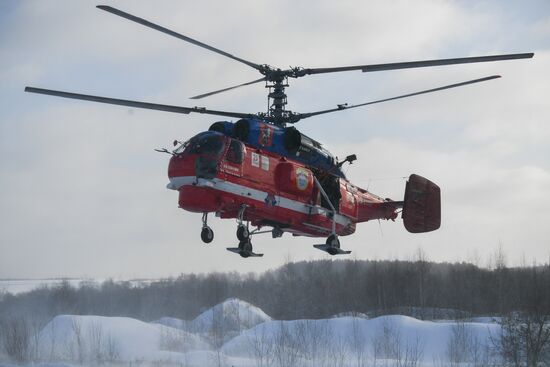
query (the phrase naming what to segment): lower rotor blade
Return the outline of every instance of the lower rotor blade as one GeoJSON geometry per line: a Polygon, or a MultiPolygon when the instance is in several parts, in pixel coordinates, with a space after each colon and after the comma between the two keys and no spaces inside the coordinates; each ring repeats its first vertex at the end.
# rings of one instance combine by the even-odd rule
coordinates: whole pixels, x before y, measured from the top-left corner
{"type": "Polygon", "coordinates": [[[116,105],[163,111],[183,114],[196,113],[207,114],[239,118],[249,118],[255,116],[252,114],[243,113],[222,111],[209,110],[203,107],[187,107],[168,105],[159,104],[144,102],[111,98],[89,95],[66,92],[32,87],[26,87],[24,91],[28,92],[48,95],[67,98],[83,100],[116,105]]]}
{"type": "Polygon", "coordinates": [[[417,92],[373,101],[354,105],[340,104],[337,108],[302,114],[297,115],[298,120],[292,122],[296,122],[301,119],[323,114],[328,113],[350,109],[383,102],[399,99],[405,98],[428,93],[454,88],[467,85],[486,81],[502,77],[499,75],[490,76],[463,82],[444,86],[440,87],[417,92]]]}
{"type": "Polygon", "coordinates": [[[199,99],[213,95],[227,91],[238,88],[240,87],[249,85],[264,81],[266,80],[266,77],[262,77],[262,78],[249,82],[230,87],[215,91],[191,97],[189,98],[192,99],[199,99]]]}

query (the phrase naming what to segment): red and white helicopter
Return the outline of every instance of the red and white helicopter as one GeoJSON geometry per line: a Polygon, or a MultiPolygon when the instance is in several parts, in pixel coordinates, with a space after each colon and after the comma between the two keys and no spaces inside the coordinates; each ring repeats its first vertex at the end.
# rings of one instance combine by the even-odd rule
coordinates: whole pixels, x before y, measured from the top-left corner
{"type": "Polygon", "coordinates": [[[203,107],[182,107],[80,94],[30,87],[26,87],[24,91],[62,97],[186,114],[193,113],[209,114],[234,118],[237,122],[223,121],[214,122],[208,131],[202,132],[184,142],[174,141],[174,151],[163,149],[159,151],[171,154],[168,170],[169,183],[168,188],[179,192],[179,205],[182,209],[203,214],[201,237],[206,244],[213,240],[214,234],[207,221],[209,213],[214,213],[221,218],[236,218],[238,246],[227,249],[244,257],[263,256],[253,252],[251,237],[263,233],[271,233],[274,238],[282,236],[285,231],[297,236],[324,237],[326,243],[313,246],[332,255],[351,253],[340,248],[339,236],[354,234],[357,223],[376,219],[395,220],[400,212],[406,228],[411,234],[432,231],[440,228],[440,189],[436,184],[418,175],[411,175],[406,185],[403,200],[384,199],[349,182],[341,170],[342,164],[354,162],[356,155],[350,155],[340,162],[318,142],[289,125],[309,117],[491,80],[501,76],[495,75],[398,96],[354,105],[342,104],[334,108],[308,113],[295,113],[284,108],[287,102],[285,91],[289,78],[299,78],[307,75],[359,70],[364,72],[529,58],[533,57],[533,53],[512,54],[325,68],[295,68],[282,69],[249,61],[153,23],[109,6],[97,6],[98,8],[201,47],[244,64],[260,72],[262,77],[253,81],[192,97],[198,99],[247,85],[264,82],[269,91],[267,113],[246,113],[210,110],[203,107]]]}

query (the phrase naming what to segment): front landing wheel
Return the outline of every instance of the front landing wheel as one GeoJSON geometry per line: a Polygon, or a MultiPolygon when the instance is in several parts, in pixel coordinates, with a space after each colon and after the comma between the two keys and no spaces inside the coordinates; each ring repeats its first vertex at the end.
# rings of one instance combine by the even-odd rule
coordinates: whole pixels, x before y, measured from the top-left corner
{"type": "Polygon", "coordinates": [[[236,235],[239,241],[243,242],[244,241],[248,240],[250,236],[250,234],[247,227],[243,225],[239,225],[237,229],[236,235]]]}
{"type": "Polygon", "coordinates": [[[202,228],[201,233],[201,238],[204,243],[211,243],[214,237],[214,233],[212,229],[210,227],[206,226],[202,228]]]}

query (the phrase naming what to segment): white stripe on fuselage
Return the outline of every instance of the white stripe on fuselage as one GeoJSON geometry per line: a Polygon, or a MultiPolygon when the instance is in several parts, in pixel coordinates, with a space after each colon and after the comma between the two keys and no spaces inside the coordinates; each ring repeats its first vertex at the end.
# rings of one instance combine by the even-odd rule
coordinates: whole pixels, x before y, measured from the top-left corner
{"type": "MultiPolygon", "coordinates": [[[[167,189],[178,190],[183,186],[187,186],[191,185],[201,187],[208,187],[217,190],[255,200],[264,203],[268,196],[267,192],[255,189],[242,185],[222,180],[216,178],[212,179],[197,178],[196,176],[182,176],[170,178],[170,182],[167,186],[167,189]]],[[[323,207],[308,205],[301,202],[283,197],[279,195],[274,195],[275,205],[287,209],[305,214],[316,215],[323,215],[328,217],[329,211],[323,207]]],[[[343,226],[350,224],[351,220],[341,214],[335,214],[336,222],[343,226]]]]}

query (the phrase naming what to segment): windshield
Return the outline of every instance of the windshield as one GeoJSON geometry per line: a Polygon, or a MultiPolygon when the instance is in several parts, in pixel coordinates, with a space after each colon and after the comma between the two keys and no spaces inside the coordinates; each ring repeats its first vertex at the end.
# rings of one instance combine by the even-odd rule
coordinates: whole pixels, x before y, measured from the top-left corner
{"type": "Polygon", "coordinates": [[[176,154],[188,153],[189,154],[205,154],[217,156],[223,152],[224,144],[224,136],[218,133],[209,131],[201,133],[180,145],[174,152],[176,154]]]}

